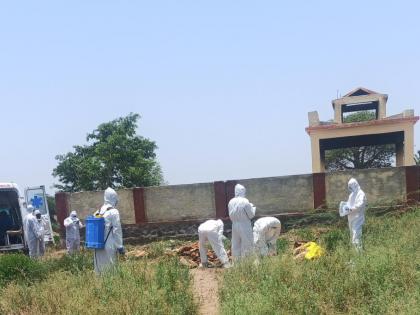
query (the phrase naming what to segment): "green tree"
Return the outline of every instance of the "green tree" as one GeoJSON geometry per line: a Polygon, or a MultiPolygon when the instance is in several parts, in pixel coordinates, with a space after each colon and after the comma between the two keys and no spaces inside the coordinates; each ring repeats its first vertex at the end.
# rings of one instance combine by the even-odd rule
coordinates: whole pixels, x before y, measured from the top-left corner
{"type": "Polygon", "coordinates": [[[53,176],[57,177],[62,184],[56,184],[55,187],[63,191],[71,192],[85,190],[102,190],[108,187],[118,188],[133,187],[142,187],[162,184],[163,178],[160,166],[156,159],[156,152],[157,146],[155,142],[136,134],[137,122],[141,116],[131,113],[127,116],[119,118],[109,122],[101,124],[93,132],[88,134],[86,139],[88,144],[74,146],[74,151],[66,154],[55,156],[58,163],[57,167],[53,170],[53,176]]]}
{"type": "MultiPolygon", "coordinates": [[[[326,151],[325,158],[325,166],[327,171],[331,171],[351,169],[379,168],[392,166],[395,154],[395,145],[391,144],[384,145],[366,146],[359,147],[339,149],[330,150],[326,151]]],[[[362,111],[350,114],[343,119],[343,123],[349,123],[367,121],[375,119],[376,117],[375,113],[370,111],[362,111]]]]}
{"type": "Polygon", "coordinates": [[[420,165],[420,149],[419,151],[418,149],[417,154],[414,155],[414,158],[416,165],[420,165]]]}
{"type": "Polygon", "coordinates": [[[376,118],[376,113],[373,111],[365,110],[367,111],[363,111],[355,112],[351,113],[346,116],[343,117],[343,122],[346,123],[350,123],[368,121],[375,120],[376,118]]]}

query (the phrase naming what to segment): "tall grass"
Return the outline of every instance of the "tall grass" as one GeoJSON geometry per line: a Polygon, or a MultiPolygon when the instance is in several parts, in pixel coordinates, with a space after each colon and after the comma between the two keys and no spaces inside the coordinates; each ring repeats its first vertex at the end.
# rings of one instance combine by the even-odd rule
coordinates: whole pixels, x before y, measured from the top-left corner
{"type": "Polygon", "coordinates": [[[0,288],[5,286],[9,283],[14,282],[27,285],[32,285],[47,278],[50,273],[58,271],[68,271],[74,274],[87,270],[93,270],[92,255],[88,252],[83,251],[78,254],[72,255],[65,255],[57,259],[34,260],[23,254],[6,254],[0,255],[0,288]]]}
{"type": "Polygon", "coordinates": [[[106,275],[99,277],[89,270],[82,270],[75,272],[71,269],[67,271],[60,270],[50,274],[47,279],[31,286],[14,283],[10,284],[1,291],[0,304],[0,314],[151,314],[196,314],[196,306],[193,301],[190,286],[190,279],[188,269],[178,263],[177,259],[169,258],[154,264],[148,264],[144,261],[128,261],[121,264],[106,275]]]}
{"type": "Polygon", "coordinates": [[[48,270],[48,267],[43,264],[39,261],[31,259],[27,256],[20,254],[5,254],[0,256],[0,288],[5,286],[11,282],[16,282],[16,283],[29,285],[42,280],[46,278],[48,270]]]}
{"type": "Polygon", "coordinates": [[[420,308],[420,252],[418,248],[420,241],[420,209],[398,217],[369,217],[365,225],[363,238],[365,250],[362,255],[357,255],[349,245],[349,231],[344,228],[334,228],[320,237],[320,241],[327,249],[328,254],[316,261],[294,261],[289,249],[280,256],[263,259],[257,268],[250,259],[225,272],[221,294],[222,314],[416,314],[420,308]]]}
{"type": "Polygon", "coordinates": [[[72,255],[65,255],[57,259],[50,259],[45,262],[49,273],[59,271],[67,271],[74,274],[89,270],[93,270],[93,255],[91,251],[82,251],[72,255]]]}
{"type": "MultiPolygon", "coordinates": [[[[420,225],[420,209],[405,214],[397,213],[379,217],[375,214],[368,217],[363,236],[365,250],[362,255],[356,255],[349,243],[349,233],[345,219],[327,228],[317,226],[294,229],[278,241],[279,256],[262,259],[259,266],[254,265],[253,258],[224,272],[220,295],[221,309],[224,314],[417,314],[420,303],[420,253],[418,249],[420,225]],[[327,250],[327,255],[315,261],[296,261],[292,258],[290,237],[302,240],[318,240],[327,250]]],[[[77,255],[42,261],[34,261],[23,255],[0,255],[0,314],[197,314],[197,309],[192,297],[190,276],[187,268],[181,265],[175,257],[164,256],[166,250],[180,245],[175,241],[153,243],[148,246],[149,257],[141,260],[130,260],[122,262],[113,270],[104,276],[96,277],[92,270],[91,252],[83,252],[77,255]]]]}

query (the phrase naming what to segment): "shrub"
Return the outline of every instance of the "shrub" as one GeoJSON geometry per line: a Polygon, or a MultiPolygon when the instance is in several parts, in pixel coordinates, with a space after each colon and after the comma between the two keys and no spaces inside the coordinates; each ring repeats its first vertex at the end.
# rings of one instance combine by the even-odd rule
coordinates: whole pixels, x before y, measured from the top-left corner
{"type": "Polygon", "coordinates": [[[311,228],[302,228],[297,230],[296,229],[296,234],[301,240],[306,241],[312,241],[316,239],[316,238],[311,228]]]}
{"type": "Polygon", "coordinates": [[[279,238],[277,241],[276,245],[277,249],[277,253],[280,254],[285,252],[288,248],[289,244],[288,240],[283,238],[279,238]]]}
{"type": "Polygon", "coordinates": [[[9,283],[14,281],[20,284],[31,285],[39,281],[46,279],[50,273],[60,271],[67,271],[74,274],[93,269],[93,263],[92,256],[90,253],[83,252],[73,255],[65,255],[58,259],[40,260],[36,260],[22,254],[8,254],[0,255],[0,287],[4,287],[9,283]]]}
{"type": "Polygon", "coordinates": [[[13,281],[22,284],[32,284],[37,281],[44,279],[47,275],[47,267],[41,262],[37,260],[34,260],[22,254],[5,254],[0,256],[0,287],[4,286],[9,283],[13,281]]]}
{"type": "Polygon", "coordinates": [[[154,242],[148,245],[147,250],[148,254],[148,258],[157,258],[162,257],[165,253],[165,242],[163,241],[156,241],[158,242],[154,242]]]}
{"type": "Polygon", "coordinates": [[[71,255],[65,255],[58,259],[51,259],[46,263],[50,272],[62,271],[66,271],[70,272],[74,274],[79,273],[86,270],[93,270],[93,261],[92,254],[84,251],[71,255]]]}
{"type": "Polygon", "coordinates": [[[338,245],[345,246],[348,242],[349,238],[349,234],[348,231],[338,230],[339,229],[335,229],[328,232],[321,236],[321,242],[327,251],[334,251],[338,245]]]}

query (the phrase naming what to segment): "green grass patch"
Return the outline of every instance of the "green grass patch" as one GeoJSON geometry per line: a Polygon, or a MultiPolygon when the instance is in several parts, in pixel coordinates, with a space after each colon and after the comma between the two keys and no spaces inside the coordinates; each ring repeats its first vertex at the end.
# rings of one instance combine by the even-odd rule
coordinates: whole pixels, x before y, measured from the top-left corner
{"type": "Polygon", "coordinates": [[[82,251],[78,253],[71,255],[65,255],[57,259],[51,259],[45,262],[49,272],[66,271],[74,274],[82,272],[86,270],[93,270],[93,255],[92,251],[82,251]]]}
{"type": "Polygon", "coordinates": [[[49,274],[47,279],[31,286],[21,285],[17,283],[12,283],[2,290],[0,298],[0,314],[116,314],[196,314],[196,306],[193,301],[190,285],[190,278],[188,269],[180,264],[176,258],[169,258],[154,264],[149,264],[145,261],[128,261],[120,264],[106,275],[99,277],[89,270],[84,270],[74,273],[62,270],[49,274]]]}
{"type": "Polygon", "coordinates": [[[330,252],[336,250],[338,247],[343,248],[349,249],[350,248],[349,239],[349,231],[347,230],[335,228],[320,236],[320,242],[325,249],[330,252]]]}
{"type": "Polygon", "coordinates": [[[288,249],[289,245],[289,241],[283,238],[279,238],[276,243],[277,253],[281,254],[285,252],[288,249]]]}
{"type": "MultiPolygon", "coordinates": [[[[323,246],[327,248],[327,255],[315,261],[294,261],[291,251],[281,252],[279,256],[263,259],[257,268],[251,258],[224,273],[223,286],[220,292],[222,314],[229,314],[416,314],[420,304],[420,253],[418,246],[420,239],[420,209],[413,212],[398,216],[375,217],[369,216],[365,225],[363,238],[365,249],[362,255],[357,255],[349,244],[349,232],[347,228],[333,227],[318,237],[323,246]]],[[[311,237],[311,231],[305,229],[298,233],[300,237],[311,237]]]]}
{"type": "Polygon", "coordinates": [[[15,282],[21,284],[25,284],[29,285],[46,278],[48,270],[47,266],[39,261],[31,259],[29,257],[22,254],[4,254],[0,256],[0,288],[6,285],[11,282],[15,282]]]}
{"type": "Polygon", "coordinates": [[[25,255],[20,253],[16,254],[4,254],[0,255],[0,288],[5,286],[11,282],[15,282],[19,284],[31,285],[35,283],[46,279],[50,273],[61,271],[67,271],[74,274],[93,269],[93,262],[92,253],[87,251],[83,251],[73,255],[65,255],[59,258],[48,259],[46,260],[38,260],[32,259],[25,255]]]}

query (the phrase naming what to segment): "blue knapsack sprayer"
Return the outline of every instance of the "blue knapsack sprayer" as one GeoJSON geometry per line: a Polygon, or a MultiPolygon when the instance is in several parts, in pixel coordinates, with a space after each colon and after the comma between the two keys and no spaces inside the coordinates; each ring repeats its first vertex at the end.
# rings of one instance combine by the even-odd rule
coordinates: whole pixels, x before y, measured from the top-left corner
{"type": "Polygon", "coordinates": [[[102,217],[88,216],[86,219],[86,230],[85,247],[89,249],[103,249],[105,246],[105,236],[104,238],[105,230],[105,219],[102,217]]]}
{"type": "MultiPolygon", "coordinates": [[[[103,216],[105,214],[100,214],[100,210],[92,216],[88,216],[85,221],[86,223],[86,230],[85,247],[89,249],[104,249],[108,238],[113,229],[112,225],[108,233],[105,238],[105,220],[103,216]]],[[[105,212],[114,208],[111,207],[110,206],[105,212]]]]}

